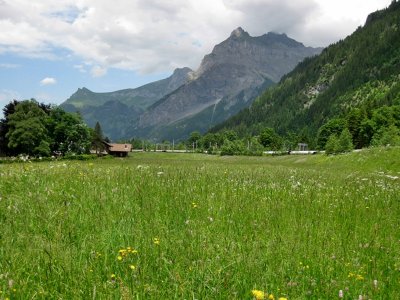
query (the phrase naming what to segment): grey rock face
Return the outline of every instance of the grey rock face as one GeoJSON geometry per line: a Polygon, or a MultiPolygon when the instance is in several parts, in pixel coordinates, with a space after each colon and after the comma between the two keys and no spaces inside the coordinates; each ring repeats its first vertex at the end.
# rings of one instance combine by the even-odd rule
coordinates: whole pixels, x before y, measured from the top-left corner
{"type": "MultiPolygon", "coordinates": [[[[227,117],[231,115],[230,109],[234,107],[236,112],[242,108],[249,106],[256,96],[252,91],[256,90],[268,82],[278,82],[282,76],[290,71],[305,58],[320,53],[322,49],[307,47],[283,34],[268,33],[259,37],[252,37],[240,27],[233,31],[229,38],[214,47],[212,53],[206,55],[197,71],[192,73],[192,79],[176,90],[155,103],[140,116],[131,135],[139,136],[146,132],[146,137],[150,138],[155,136],[161,139],[168,139],[169,135],[159,135],[158,131],[165,131],[165,127],[171,127],[169,132],[173,132],[174,124],[179,124],[180,129],[190,127],[190,123],[193,118],[199,119],[196,115],[207,110],[214,114],[216,105],[223,106],[222,110],[227,117]],[[188,125],[182,120],[187,120],[188,125]],[[238,108],[238,102],[242,103],[238,108]],[[213,105],[214,109],[210,109],[213,105]]],[[[203,132],[213,125],[213,120],[222,120],[205,114],[203,122],[198,121],[195,130],[203,132]]]]}
{"type": "Polygon", "coordinates": [[[98,120],[101,124],[104,134],[114,140],[124,138],[138,137],[156,140],[171,139],[185,139],[192,130],[204,132],[212,126],[225,120],[242,109],[249,106],[256,97],[266,88],[279,81],[282,76],[290,71],[301,61],[305,58],[320,53],[322,49],[307,47],[283,34],[270,33],[257,37],[252,37],[240,27],[232,32],[229,38],[214,47],[213,51],[204,57],[199,68],[195,72],[188,68],[176,69],[169,78],[148,84],[135,89],[129,89],[108,93],[95,93],[85,88],[80,89],[61,105],[68,111],[80,111],[88,125],[93,127],[98,120]]]}

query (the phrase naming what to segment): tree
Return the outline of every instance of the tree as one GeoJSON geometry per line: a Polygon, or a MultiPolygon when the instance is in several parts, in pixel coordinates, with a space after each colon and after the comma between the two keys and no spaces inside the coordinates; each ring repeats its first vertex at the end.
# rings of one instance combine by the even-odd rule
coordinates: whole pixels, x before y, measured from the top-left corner
{"type": "Polygon", "coordinates": [[[237,140],[231,141],[226,139],[224,142],[223,146],[221,147],[221,151],[220,155],[222,156],[227,155],[239,155],[243,154],[246,150],[246,149],[242,141],[241,140],[237,140]]]}
{"type": "Polygon", "coordinates": [[[3,113],[4,117],[0,121],[0,155],[15,155],[14,150],[9,148],[8,145],[8,139],[6,136],[9,130],[9,116],[13,114],[15,112],[15,108],[19,102],[20,101],[14,100],[10,102],[3,108],[3,113]]]}
{"type": "Polygon", "coordinates": [[[92,146],[96,151],[96,153],[100,153],[105,149],[103,133],[99,122],[96,122],[94,130],[92,133],[92,146]]]}
{"type": "Polygon", "coordinates": [[[46,119],[47,117],[43,110],[39,107],[36,101],[32,100],[19,102],[15,107],[15,112],[8,116],[9,120],[8,123],[9,129],[5,136],[8,140],[8,147],[14,150],[18,153],[23,153],[31,155],[35,155],[35,150],[40,144],[42,140],[48,140],[46,125],[46,119]]]}
{"type": "Polygon", "coordinates": [[[360,109],[356,108],[356,109],[351,110],[346,117],[347,121],[347,126],[351,134],[354,146],[358,149],[365,147],[365,139],[363,138],[362,131],[362,123],[366,116],[365,112],[364,112],[360,109]]]}
{"type": "Polygon", "coordinates": [[[346,122],[344,119],[340,118],[336,118],[329,120],[327,123],[320,127],[318,131],[317,140],[317,147],[320,149],[324,149],[326,144],[328,140],[333,134],[338,135],[341,133],[346,126],[346,122]]]}
{"type": "Polygon", "coordinates": [[[325,145],[325,152],[327,155],[332,154],[333,154],[337,153],[339,146],[339,142],[338,138],[336,134],[332,134],[328,139],[325,145]]]}
{"type": "Polygon", "coordinates": [[[373,137],[371,144],[373,146],[389,146],[387,145],[394,146],[400,146],[400,129],[393,125],[388,126],[390,127],[384,127],[379,130],[373,137]]]}
{"type": "Polygon", "coordinates": [[[60,108],[53,108],[50,114],[49,126],[49,133],[52,143],[52,151],[59,151],[65,154],[68,153],[80,154],[88,152],[91,144],[91,137],[90,130],[83,122],[79,114],[66,112],[60,108]]]}
{"type": "Polygon", "coordinates": [[[281,140],[280,138],[272,128],[264,128],[261,132],[259,136],[259,140],[260,144],[264,146],[266,149],[273,150],[279,150],[281,146],[281,140]]]}
{"type": "Polygon", "coordinates": [[[337,150],[339,153],[348,152],[354,149],[354,147],[352,141],[352,137],[350,132],[348,128],[344,128],[339,137],[338,142],[338,148],[337,150]]]}
{"type": "Polygon", "coordinates": [[[200,132],[196,131],[195,131],[191,133],[189,139],[187,140],[188,146],[188,147],[192,147],[197,149],[198,145],[199,147],[199,142],[202,136],[201,136],[200,132]]]}

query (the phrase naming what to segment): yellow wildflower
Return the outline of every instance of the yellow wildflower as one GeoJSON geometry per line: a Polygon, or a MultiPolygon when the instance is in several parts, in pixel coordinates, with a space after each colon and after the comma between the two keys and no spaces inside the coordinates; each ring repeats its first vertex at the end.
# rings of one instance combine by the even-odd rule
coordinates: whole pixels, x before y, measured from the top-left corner
{"type": "Polygon", "coordinates": [[[252,290],[252,295],[256,298],[254,299],[260,300],[265,299],[265,293],[263,291],[259,290],[252,290]]]}
{"type": "Polygon", "coordinates": [[[275,298],[273,294],[270,294],[268,297],[269,300],[274,300],[275,298]]]}
{"type": "Polygon", "coordinates": [[[358,274],[356,277],[356,280],[360,280],[360,281],[364,280],[364,277],[362,275],[358,274]]]}
{"type": "Polygon", "coordinates": [[[289,300],[285,297],[281,297],[277,300],[289,300]]]}
{"type": "Polygon", "coordinates": [[[160,241],[159,238],[155,237],[154,239],[153,237],[153,243],[156,245],[160,245],[160,241]]]}
{"type": "Polygon", "coordinates": [[[137,268],[133,265],[131,265],[129,266],[131,270],[135,270],[137,268]]]}
{"type": "Polygon", "coordinates": [[[118,261],[121,261],[123,259],[122,256],[119,255],[117,258],[118,261]]]}

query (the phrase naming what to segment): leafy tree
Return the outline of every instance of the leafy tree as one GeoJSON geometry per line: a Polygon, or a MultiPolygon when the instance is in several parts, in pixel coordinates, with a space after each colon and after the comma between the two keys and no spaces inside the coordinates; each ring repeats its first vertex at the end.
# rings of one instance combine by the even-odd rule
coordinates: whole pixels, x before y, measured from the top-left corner
{"type": "Polygon", "coordinates": [[[393,125],[388,126],[390,127],[384,127],[379,130],[373,137],[371,144],[373,146],[389,146],[387,145],[394,146],[400,146],[400,129],[393,125]]]}
{"type": "MultiPolygon", "coordinates": [[[[228,130],[224,132],[223,133],[224,140],[233,141],[240,139],[239,138],[239,137],[236,131],[232,130],[228,130]]],[[[224,142],[225,144],[225,141],[224,142]]]]}
{"type": "Polygon", "coordinates": [[[34,154],[39,156],[48,157],[51,155],[50,146],[50,145],[46,140],[42,140],[38,146],[36,147],[35,148],[33,152],[34,152],[34,154]]]}
{"type": "Polygon", "coordinates": [[[65,154],[68,153],[82,154],[88,152],[90,147],[91,139],[90,129],[84,124],[80,116],[75,113],[68,113],[60,108],[55,108],[50,112],[49,129],[49,134],[52,140],[52,151],[59,151],[65,154]]]}
{"type": "Polygon", "coordinates": [[[196,149],[199,145],[199,142],[202,136],[201,136],[200,132],[196,131],[195,131],[191,133],[189,139],[187,140],[188,146],[189,147],[196,147],[196,149]]]}
{"type": "Polygon", "coordinates": [[[15,112],[10,115],[8,123],[9,127],[6,137],[8,140],[8,147],[14,150],[18,153],[23,153],[31,155],[35,154],[35,150],[40,144],[42,140],[48,139],[46,126],[46,119],[47,117],[45,113],[38,105],[36,101],[30,100],[18,103],[15,107],[15,112]]]}
{"type": "Polygon", "coordinates": [[[241,140],[237,140],[231,141],[227,139],[224,142],[223,146],[221,147],[221,151],[220,155],[222,156],[227,155],[240,155],[244,153],[245,153],[246,149],[242,141],[241,140]]]}
{"type": "Polygon", "coordinates": [[[338,135],[342,132],[346,125],[346,121],[344,119],[340,118],[335,118],[330,120],[324,125],[319,129],[317,137],[317,147],[320,149],[324,149],[327,142],[329,138],[333,135],[338,135]]]}
{"type": "Polygon", "coordinates": [[[208,151],[209,151],[216,148],[217,147],[222,145],[223,144],[223,140],[220,134],[218,133],[206,133],[201,139],[201,144],[203,148],[204,149],[208,151]]]}
{"type": "Polygon", "coordinates": [[[353,143],[355,147],[355,148],[359,149],[365,147],[366,145],[365,140],[363,137],[362,130],[362,126],[361,126],[363,121],[366,117],[365,113],[360,109],[357,108],[352,110],[348,113],[346,117],[347,121],[347,126],[352,136],[353,143]]]}
{"type": "Polygon", "coordinates": [[[19,102],[20,101],[14,100],[10,102],[3,108],[3,113],[4,117],[0,121],[0,155],[15,155],[14,150],[9,148],[8,145],[8,139],[6,136],[9,130],[9,116],[13,114],[15,112],[15,108],[19,102]]]}
{"type": "Polygon", "coordinates": [[[260,134],[259,137],[259,143],[265,147],[266,149],[273,150],[279,150],[281,146],[281,140],[279,136],[276,133],[273,128],[264,128],[260,134]]]}

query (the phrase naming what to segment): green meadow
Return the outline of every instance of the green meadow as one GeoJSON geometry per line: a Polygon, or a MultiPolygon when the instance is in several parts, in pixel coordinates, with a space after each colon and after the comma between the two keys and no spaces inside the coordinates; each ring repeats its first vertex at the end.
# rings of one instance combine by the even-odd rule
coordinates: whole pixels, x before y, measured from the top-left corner
{"type": "Polygon", "coordinates": [[[125,159],[98,159],[91,161],[60,161],[29,163],[0,164],[0,299],[253,299],[252,290],[263,292],[266,299],[337,299],[341,296],[345,299],[400,299],[400,148],[375,148],[356,153],[334,156],[226,157],[195,154],[151,153],[134,153],[125,159]]]}

